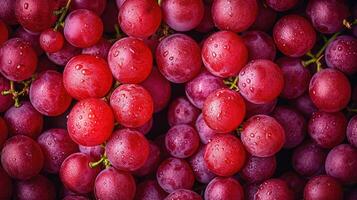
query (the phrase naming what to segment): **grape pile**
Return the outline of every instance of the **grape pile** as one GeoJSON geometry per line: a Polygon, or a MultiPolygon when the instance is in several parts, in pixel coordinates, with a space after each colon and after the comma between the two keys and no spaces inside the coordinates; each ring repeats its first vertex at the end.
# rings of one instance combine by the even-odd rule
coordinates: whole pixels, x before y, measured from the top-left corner
{"type": "Polygon", "coordinates": [[[357,132],[357,3],[351,0],[102,0],[1,0],[0,8],[0,200],[276,200],[357,200],[357,132]]]}

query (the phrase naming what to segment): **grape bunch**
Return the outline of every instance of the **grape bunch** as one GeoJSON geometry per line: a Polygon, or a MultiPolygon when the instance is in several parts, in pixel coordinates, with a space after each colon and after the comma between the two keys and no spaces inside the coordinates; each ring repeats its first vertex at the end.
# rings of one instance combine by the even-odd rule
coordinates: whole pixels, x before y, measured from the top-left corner
{"type": "Polygon", "coordinates": [[[357,200],[357,124],[357,3],[352,0],[96,0],[1,0],[0,8],[0,200],[273,200],[357,200]]]}

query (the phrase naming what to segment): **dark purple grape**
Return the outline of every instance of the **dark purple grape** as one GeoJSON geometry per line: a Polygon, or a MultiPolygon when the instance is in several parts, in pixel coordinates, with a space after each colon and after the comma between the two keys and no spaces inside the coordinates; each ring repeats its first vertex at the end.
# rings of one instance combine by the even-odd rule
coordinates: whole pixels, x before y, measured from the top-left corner
{"type": "Polygon", "coordinates": [[[289,187],[286,182],[280,179],[268,179],[259,186],[258,190],[255,195],[255,200],[293,200],[294,196],[293,192],[289,187]]]}
{"type": "Polygon", "coordinates": [[[283,73],[284,79],[284,87],[280,95],[282,97],[286,99],[294,99],[302,95],[308,88],[311,77],[310,71],[305,67],[302,65],[302,61],[300,59],[296,58],[282,57],[283,58],[279,58],[276,62],[280,66],[283,73]]]}
{"type": "Polygon", "coordinates": [[[250,28],[250,29],[255,30],[267,31],[271,29],[273,26],[276,20],[277,16],[277,12],[265,5],[264,0],[259,0],[257,1],[258,7],[258,13],[254,23],[253,24],[250,28]]]}
{"type": "Polygon", "coordinates": [[[0,165],[0,186],[2,189],[0,191],[0,199],[2,199],[6,200],[11,199],[11,198],[13,191],[13,186],[11,178],[8,175],[2,168],[0,165]]]}
{"type": "Polygon", "coordinates": [[[285,143],[283,147],[288,149],[293,148],[300,144],[304,139],[306,134],[307,128],[307,123],[304,117],[297,110],[293,109],[290,107],[283,106],[279,106],[277,107],[276,107],[272,115],[283,127],[285,131],[285,143]]]}
{"type": "Polygon", "coordinates": [[[0,117],[0,150],[1,150],[3,145],[7,139],[8,137],[8,130],[6,122],[4,121],[2,117],[0,117]]]}
{"type": "Polygon", "coordinates": [[[5,21],[10,25],[14,25],[18,23],[15,14],[15,5],[16,1],[12,0],[3,0],[1,4],[0,5],[0,18],[5,21]]]}
{"type": "Polygon", "coordinates": [[[255,115],[263,114],[264,115],[269,115],[275,108],[277,103],[277,99],[275,99],[270,102],[263,104],[257,104],[247,101],[249,100],[244,99],[246,107],[246,118],[249,118],[255,115]]]}
{"type": "Polygon", "coordinates": [[[25,29],[26,28],[20,27],[19,27],[14,34],[13,37],[21,38],[24,41],[30,44],[37,55],[41,55],[44,52],[42,48],[41,49],[40,40],[40,33],[35,33],[25,29]]]}
{"type": "Polygon", "coordinates": [[[28,180],[24,180],[16,182],[15,199],[20,200],[54,200],[56,196],[56,192],[54,184],[49,180],[45,177],[41,175],[38,175],[28,180]]]}
{"type": "Polygon", "coordinates": [[[80,152],[88,155],[96,160],[99,160],[104,153],[104,149],[105,150],[103,146],[101,145],[91,146],[87,146],[77,145],[79,146],[79,150],[80,152]]]}
{"type": "Polygon", "coordinates": [[[245,199],[248,200],[255,200],[255,193],[258,191],[259,187],[260,184],[258,183],[249,183],[251,184],[246,184],[244,187],[245,199]]]}
{"type": "Polygon", "coordinates": [[[300,0],[283,0],[285,1],[279,0],[265,0],[265,1],[267,5],[275,10],[280,12],[288,10],[293,8],[299,1],[300,0]]]}
{"type": "Polygon", "coordinates": [[[204,155],[206,146],[201,146],[195,154],[188,159],[188,161],[192,169],[194,174],[197,181],[201,183],[208,184],[216,175],[209,171],[206,164],[204,160],[204,155]]]}
{"type": "Polygon", "coordinates": [[[276,48],[273,39],[267,33],[260,31],[248,31],[243,33],[242,38],[245,44],[248,49],[249,60],[262,59],[274,60],[276,55],[276,48]]]}
{"type": "Polygon", "coordinates": [[[276,168],[277,165],[275,156],[262,158],[261,157],[249,156],[244,166],[240,172],[241,173],[239,173],[242,178],[243,179],[249,183],[258,183],[263,181],[272,177],[275,172],[276,168]]]}
{"type": "Polygon", "coordinates": [[[86,54],[100,57],[106,60],[107,60],[108,54],[112,44],[107,40],[103,38],[101,39],[94,45],[90,47],[82,49],[82,54],[86,54]]]}
{"type": "Polygon", "coordinates": [[[133,172],[134,175],[139,176],[145,176],[153,174],[157,169],[162,159],[161,156],[160,148],[155,144],[152,142],[150,142],[150,147],[149,154],[148,158],[143,166],[133,172]]]}
{"type": "Polygon", "coordinates": [[[320,175],[322,176],[316,176],[309,180],[304,189],[304,200],[339,200],[343,199],[343,193],[342,186],[333,178],[329,176],[325,175],[320,175]]]}
{"type": "Polygon", "coordinates": [[[51,173],[58,173],[58,172],[63,161],[70,155],[78,151],[78,145],[72,141],[66,129],[49,129],[40,135],[37,140],[43,152],[45,161],[44,162],[44,171],[51,173]]]}
{"type": "Polygon", "coordinates": [[[355,116],[351,118],[348,124],[346,133],[347,137],[348,140],[350,144],[356,148],[357,148],[357,115],[355,115],[355,116]]]}
{"type": "Polygon", "coordinates": [[[202,143],[205,144],[209,143],[218,133],[214,130],[209,127],[205,121],[202,114],[200,114],[197,119],[195,125],[195,127],[202,143]]]}
{"type": "Polygon", "coordinates": [[[156,180],[145,180],[137,185],[136,194],[134,199],[137,200],[164,200],[164,199],[167,195],[167,194],[159,185],[156,180]]]}
{"type": "Polygon", "coordinates": [[[72,10],[81,9],[86,9],[90,10],[94,12],[99,16],[102,14],[106,6],[107,0],[73,0],[71,4],[71,8],[72,10]]]}
{"type": "Polygon", "coordinates": [[[295,149],[294,149],[292,157],[292,166],[295,170],[297,172],[301,175],[306,176],[311,176],[319,174],[324,170],[324,166],[326,155],[327,155],[324,149],[320,148],[319,146],[314,143],[310,141],[307,141],[299,146],[295,149]]]}
{"type": "Polygon", "coordinates": [[[204,14],[203,18],[198,26],[196,26],[195,30],[202,33],[206,33],[214,29],[214,25],[215,26],[212,18],[211,9],[211,5],[209,5],[205,4],[204,9],[204,14]]]}
{"type": "Polygon", "coordinates": [[[308,119],[312,114],[312,113],[317,111],[317,109],[313,102],[312,102],[310,97],[308,93],[306,93],[291,101],[290,100],[290,104],[298,110],[308,119]]]}
{"type": "Polygon", "coordinates": [[[61,66],[65,66],[70,59],[75,56],[81,54],[81,49],[77,48],[73,46],[67,42],[65,42],[62,49],[56,52],[52,53],[47,53],[48,58],[54,63],[61,66]]]}
{"type": "Polygon", "coordinates": [[[2,95],[1,92],[4,91],[9,90],[10,88],[10,81],[8,80],[0,74],[0,112],[4,112],[13,105],[13,100],[11,95],[2,95]]]}
{"type": "Polygon", "coordinates": [[[284,180],[288,185],[291,190],[295,193],[295,199],[301,199],[303,195],[302,195],[306,182],[306,180],[298,174],[292,171],[290,171],[283,173],[280,177],[280,179],[284,180]]]}
{"type": "Polygon", "coordinates": [[[204,194],[205,200],[214,200],[218,199],[225,200],[243,200],[244,198],[244,192],[242,187],[238,181],[231,177],[226,178],[220,177],[215,177],[207,186],[204,194]]]}
{"type": "Polygon", "coordinates": [[[4,116],[4,119],[7,125],[10,134],[14,136],[15,135],[25,135],[32,138],[32,139],[36,139],[40,134],[42,130],[43,126],[43,116],[34,108],[30,102],[26,101],[23,101],[18,109],[14,106],[13,106],[7,110],[4,116]]]}
{"type": "Polygon", "coordinates": [[[346,144],[342,144],[333,148],[328,154],[326,159],[325,166],[326,174],[330,176],[335,178],[343,183],[348,184],[356,184],[357,182],[357,172],[356,174],[354,170],[356,170],[357,166],[357,149],[350,145],[346,144]]]}
{"type": "Polygon", "coordinates": [[[185,189],[178,189],[168,195],[164,200],[179,200],[183,199],[188,200],[202,200],[202,197],[200,195],[193,191],[185,189]]]}
{"type": "Polygon", "coordinates": [[[169,107],[168,114],[168,121],[170,126],[178,125],[183,124],[190,124],[190,125],[194,124],[199,114],[199,109],[198,109],[194,106],[184,97],[180,97],[171,102],[171,103],[169,107]]]}

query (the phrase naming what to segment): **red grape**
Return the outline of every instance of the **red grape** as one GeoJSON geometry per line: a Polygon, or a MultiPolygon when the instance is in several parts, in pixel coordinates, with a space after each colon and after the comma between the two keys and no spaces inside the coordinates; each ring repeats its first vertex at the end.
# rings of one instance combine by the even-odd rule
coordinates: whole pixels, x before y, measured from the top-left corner
{"type": "Polygon", "coordinates": [[[55,187],[53,183],[45,177],[41,175],[39,175],[27,180],[25,180],[16,182],[16,184],[15,199],[24,200],[39,200],[37,199],[46,200],[51,200],[55,199],[56,195],[55,187]]]}
{"type": "Polygon", "coordinates": [[[205,66],[209,72],[218,77],[227,78],[231,76],[236,76],[239,72],[244,66],[248,60],[248,50],[240,36],[232,32],[228,31],[219,31],[209,36],[205,41],[202,48],[202,60],[205,66]]]}
{"type": "Polygon", "coordinates": [[[185,160],[174,158],[169,158],[167,159],[161,163],[157,171],[156,177],[159,184],[166,192],[172,192],[179,189],[191,189],[194,183],[195,178],[192,170],[190,166],[185,160]]]}
{"type": "Polygon", "coordinates": [[[286,182],[280,179],[268,179],[259,186],[258,190],[255,195],[255,200],[292,200],[294,199],[294,195],[292,191],[288,186],[286,182]]]}
{"type": "Polygon", "coordinates": [[[63,82],[64,86],[69,94],[76,99],[81,100],[88,98],[100,98],[105,96],[109,91],[112,85],[113,78],[111,72],[107,63],[104,59],[96,56],[90,55],[79,55],[74,57],[67,63],[63,73],[63,82]]]}
{"type": "Polygon", "coordinates": [[[108,55],[108,63],[111,70],[115,78],[121,83],[139,83],[145,80],[149,75],[151,71],[153,64],[153,59],[151,51],[147,45],[141,40],[135,38],[127,37],[116,41],[111,48],[108,55]]]}
{"type": "MultiPolygon", "coordinates": [[[[291,57],[299,57],[305,54],[312,49],[316,41],[316,33],[311,24],[307,19],[298,15],[286,15],[279,19],[275,25],[273,31],[273,37],[276,45],[279,50],[284,54],[291,57]]],[[[285,2],[284,0],[280,2],[285,2]]]]}
{"type": "Polygon", "coordinates": [[[228,135],[217,135],[211,142],[207,144],[206,150],[204,155],[204,159],[208,169],[215,174],[221,176],[230,176],[236,173],[241,170],[245,162],[246,158],[246,153],[244,147],[239,139],[232,135],[228,135]]]}
{"type": "Polygon", "coordinates": [[[145,165],[148,158],[150,149],[149,143],[145,137],[139,132],[134,130],[126,129],[122,129],[114,132],[111,137],[106,144],[105,151],[109,160],[113,166],[117,169],[127,171],[133,171],[138,169],[145,165]]]}
{"type": "Polygon", "coordinates": [[[31,75],[35,72],[37,63],[37,56],[35,52],[31,46],[23,40],[19,38],[12,38],[7,41],[1,46],[0,53],[0,71],[4,77],[10,80],[15,81],[22,81],[31,77],[31,75]]]}
{"type": "Polygon", "coordinates": [[[155,180],[146,180],[137,185],[137,187],[136,194],[134,199],[137,200],[163,200],[167,195],[167,194],[158,184],[155,180]]]}
{"type": "Polygon", "coordinates": [[[275,10],[280,12],[288,10],[294,7],[299,1],[300,0],[283,0],[285,1],[279,0],[265,0],[265,1],[267,5],[275,10]]]}
{"type": "Polygon", "coordinates": [[[68,117],[67,126],[68,132],[71,138],[78,144],[86,146],[91,146],[98,145],[103,143],[111,136],[114,126],[114,118],[113,113],[109,105],[104,101],[100,99],[90,98],[83,100],[79,101],[72,109],[68,117]]]}
{"type": "Polygon", "coordinates": [[[103,30],[103,24],[100,18],[92,11],[84,9],[79,9],[71,12],[66,18],[64,28],[64,35],[67,41],[72,45],[76,47],[82,48],[86,48],[91,46],[95,44],[99,41],[102,36],[103,30]]]}
{"type": "Polygon", "coordinates": [[[106,60],[107,60],[108,54],[110,49],[112,45],[109,41],[103,38],[101,38],[96,44],[90,47],[82,49],[82,54],[84,54],[96,56],[100,57],[106,60]]]}
{"type": "Polygon", "coordinates": [[[61,50],[58,51],[53,53],[47,53],[48,58],[54,63],[61,66],[65,66],[70,59],[75,56],[81,54],[81,49],[77,48],[73,46],[67,42],[65,42],[61,50]]]}
{"type": "Polygon", "coordinates": [[[207,186],[204,194],[205,200],[214,200],[218,199],[223,200],[244,200],[244,192],[242,187],[238,181],[231,177],[227,178],[219,177],[215,177],[207,186]]]}
{"type": "Polygon", "coordinates": [[[294,191],[296,199],[301,199],[303,195],[302,192],[303,194],[304,187],[306,183],[305,179],[297,174],[297,173],[290,171],[284,173],[279,177],[286,182],[291,190],[294,191]]]}
{"type": "Polygon", "coordinates": [[[21,180],[29,179],[39,174],[43,166],[44,162],[44,157],[40,147],[34,140],[26,136],[22,135],[18,135],[12,137],[5,143],[1,153],[1,163],[4,169],[10,177],[21,180]]]}
{"type": "Polygon", "coordinates": [[[243,120],[245,115],[245,104],[243,98],[235,91],[228,89],[219,89],[209,95],[206,100],[202,111],[204,119],[208,126],[214,130],[220,133],[227,133],[232,131],[236,129],[240,124],[243,120]]]}
{"type": "Polygon", "coordinates": [[[254,156],[261,157],[268,157],[273,155],[277,153],[283,146],[285,142],[285,132],[282,126],[273,118],[269,116],[265,115],[255,115],[247,120],[243,125],[243,130],[241,133],[241,139],[247,151],[254,156]]]}
{"type": "Polygon", "coordinates": [[[352,117],[349,122],[347,127],[347,131],[346,132],[347,138],[350,144],[356,148],[357,148],[357,115],[356,115],[352,117]]]}
{"type": "Polygon", "coordinates": [[[2,95],[1,92],[4,91],[9,90],[10,88],[10,84],[9,80],[8,80],[0,74],[0,112],[5,112],[12,104],[13,106],[13,100],[11,95],[2,95]]]}
{"type": "Polygon", "coordinates": [[[37,54],[38,56],[42,54],[43,53],[43,49],[41,47],[39,37],[40,39],[40,33],[35,33],[28,30],[22,27],[19,27],[14,34],[13,37],[21,38],[24,41],[30,44],[37,54]]]}
{"type": "Polygon", "coordinates": [[[109,167],[99,173],[95,180],[94,191],[96,199],[114,199],[127,200],[131,200],[135,197],[136,186],[135,181],[131,174],[127,172],[119,171],[112,167],[109,167]]]}
{"type": "Polygon", "coordinates": [[[168,122],[170,126],[178,125],[183,124],[188,124],[193,125],[196,120],[198,116],[200,111],[195,107],[184,97],[179,97],[171,102],[171,103],[168,110],[168,122]]]}
{"type": "Polygon", "coordinates": [[[258,12],[258,5],[256,0],[237,0],[233,1],[229,0],[215,0],[212,6],[212,10],[211,10],[214,23],[221,30],[227,30],[235,32],[241,32],[249,28],[254,22],[257,16],[258,12]]]}
{"type": "Polygon", "coordinates": [[[193,191],[184,189],[178,189],[168,195],[164,200],[177,200],[181,199],[190,200],[202,200],[202,197],[200,195],[193,191]]]}
{"type": "Polygon", "coordinates": [[[0,199],[5,199],[3,200],[11,199],[11,198],[13,191],[13,186],[11,178],[8,175],[0,166],[0,186],[2,189],[0,191],[0,199]]]}
{"type": "Polygon", "coordinates": [[[134,128],[139,127],[143,125],[151,119],[153,112],[153,102],[152,98],[147,90],[146,90],[141,86],[133,84],[124,84],[115,89],[112,94],[110,98],[110,105],[114,112],[115,117],[118,123],[126,127],[134,128]]]}
{"type": "Polygon", "coordinates": [[[273,62],[269,60],[261,59],[250,61],[240,72],[239,75],[239,81],[238,86],[242,95],[249,101],[256,104],[265,104],[270,102],[277,98],[283,89],[284,85],[284,79],[283,74],[281,70],[278,65],[273,62]],[[269,76],[266,75],[269,74],[269,76]]]}
{"type": "Polygon", "coordinates": [[[32,83],[30,87],[29,97],[32,105],[38,111],[42,114],[48,116],[56,116],[60,115],[65,112],[70,105],[72,98],[67,92],[63,84],[63,77],[61,73],[52,70],[48,70],[40,74],[32,83]]]}
{"type": "Polygon", "coordinates": [[[64,160],[61,166],[59,173],[60,178],[65,187],[74,192],[80,194],[85,194],[90,192],[94,189],[95,179],[100,171],[99,167],[90,168],[90,162],[93,162],[93,159],[88,155],[81,153],[72,154],[64,160]]]}
{"type": "Polygon", "coordinates": [[[269,115],[275,108],[277,104],[277,99],[274,99],[273,101],[263,104],[257,104],[247,101],[249,100],[244,99],[244,100],[246,107],[246,118],[250,118],[252,116],[260,114],[269,115]]]}
{"type": "Polygon", "coordinates": [[[192,79],[200,72],[201,66],[201,59],[200,55],[201,51],[197,43],[190,37],[186,35],[182,34],[173,34],[163,39],[159,44],[156,50],[156,60],[158,68],[165,78],[172,82],[177,83],[183,83],[188,81],[192,79]]]}
{"type": "Polygon", "coordinates": [[[248,49],[249,60],[262,59],[274,60],[276,55],[276,48],[273,39],[269,35],[264,32],[260,31],[248,31],[243,33],[242,38],[245,44],[248,49]]]}
{"type": "Polygon", "coordinates": [[[146,135],[151,131],[153,124],[153,118],[150,119],[150,120],[143,125],[139,127],[135,128],[134,129],[138,131],[144,135],[146,135]]]}
{"type": "Polygon", "coordinates": [[[130,36],[140,38],[146,38],[152,35],[156,32],[159,27],[161,23],[161,11],[160,7],[157,2],[158,1],[152,0],[129,0],[131,1],[126,1],[120,6],[118,18],[118,22],[123,32],[130,36]]]}
{"type": "Polygon", "coordinates": [[[102,14],[106,6],[107,2],[107,0],[73,0],[71,4],[71,8],[72,10],[81,9],[86,9],[90,10],[94,12],[99,16],[102,14]]]}
{"type": "Polygon", "coordinates": [[[163,20],[174,30],[182,32],[191,30],[198,26],[203,18],[204,14],[204,5],[202,0],[182,0],[178,1],[172,0],[163,0],[161,3],[161,7],[163,14],[163,20]]]}
{"type": "Polygon", "coordinates": [[[41,134],[38,138],[37,141],[41,148],[44,156],[44,171],[51,173],[58,173],[61,165],[64,160],[70,155],[78,151],[78,145],[72,141],[66,129],[49,129],[41,134]]]}
{"type": "Polygon", "coordinates": [[[206,146],[201,146],[196,153],[190,157],[188,161],[192,169],[194,174],[197,181],[201,183],[208,184],[216,175],[214,174],[208,169],[206,164],[204,160],[204,154],[206,150],[206,146]]]}
{"type": "Polygon", "coordinates": [[[39,37],[40,44],[43,50],[49,53],[51,53],[59,51],[63,47],[64,43],[64,38],[61,32],[55,31],[52,29],[47,29],[41,33],[40,38],[39,37]]]}
{"type": "Polygon", "coordinates": [[[304,189],[304,199],[307,200],[315,200],[319,199],[330,200],[338,200],[343,199],[343,191],[341,186],[335,179],[331,177],[326,175],[321,175],[323,176],[316,176],[309,180],[304,189]]]}
{"type": "Polygon", "coordinates": [[[249,156],[245,164],[240,173],[240,176],[246,181],[250,183],[255,182],[253,183],[258,183],[265,180],[270,178],[274,175],[276,168],[277,165],[275,156],[262,158],[261,157],[249,156]]]}

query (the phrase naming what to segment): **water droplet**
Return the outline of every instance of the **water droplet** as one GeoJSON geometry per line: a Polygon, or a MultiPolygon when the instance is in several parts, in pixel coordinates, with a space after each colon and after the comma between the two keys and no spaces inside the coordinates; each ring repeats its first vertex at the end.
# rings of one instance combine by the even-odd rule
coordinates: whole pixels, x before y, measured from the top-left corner
{"type": "Polygon", "coordinates": [[[246,81],[248,84],[251,83],[251,80],[248,78],[246,81]]]}
{"type": "Polygon", "coordinates": [[[22,67],[22,65],[18,65],[17,64],[16,69],[21,69],[22,67]]]}
{"type": "Polygon", "coordinates": [[[173,61],[171,60],[175,59],[171,56],[170,58],[169,56],[169,60],[173,61]]]}
{"type": "Polygon", "coordinates": [[[217,56],[215,52],[212,52],[212,56],[215,58],[217,56]]]}
{"type": "Polygon", "coordinates": [[[75,66],[75,68],[76,70],[80,70],[83,66],[79,64],[75,66]]]}
{"type": "Polygon", "coordinates": [[[115,51],[114,53],[114,57],[117,57],[119,55],[119,51],[115,51]]]}
{"type": "Polygon", "coordinates": [[[23,54],[23,52],[21,50],[19,54],[22,56],[23,54]]]}
{"type": "Polygon", "coordinates": [[[28,9],[29,5],[28,3],[24,3],[24,8],[27,9],[28,9]]]}
{"type": "Polygon", "coordinates": [[[10,60],[8,60],[8,64],[11,64],[13,62],[10,60]]]}
{"type": "Polygon", "coordinates": [[[87,70],[86,69],[82,69],[81,72],[84,76],[85,75],[87,74],[87,70]]]}
{"type": "Polygon", "coordinates": [[[252,133],[251,132],[250,137],[254,138],[256,136],[254,135],[256,134],[252,133]]]}
{"type": "Polygon", "coordinates": [[[242,83],[242,87],[245,88],[246,86],[246,84],[244,83],[242,83]]]}
{"type": "Polygon", "coordinates": [[[136,51],[132,48],[129,48],[129,51],[134,54],[135,52],[136,51]]]}
{"type": "Polygon", "coordinates": [[[217,48],[218,46],[218,44],[214,44],[214,47],[217,48]]]}
{"type": "Polygon", "coordinates": [[[252,92],[254,92],[254,88],[252,87],[251,87],[248,89],[252,92]]]}

